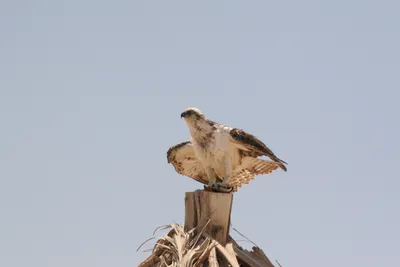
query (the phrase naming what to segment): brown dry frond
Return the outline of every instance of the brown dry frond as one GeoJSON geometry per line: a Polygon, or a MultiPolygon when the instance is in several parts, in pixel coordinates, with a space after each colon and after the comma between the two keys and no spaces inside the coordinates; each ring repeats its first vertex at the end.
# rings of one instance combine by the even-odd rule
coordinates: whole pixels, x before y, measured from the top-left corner
{"type": "Polygon", "coordinates": [[[158,254],[158,263],[155,265],[143,265],[141,266],[179,267],[203,266],[202,262],[207,258],[203,255],[208,255],[214,244],[212,243],[210,238],[206,238],[201,235],[202,231],[198,234],[194,235],[194,231],[185,232],[183,225],[174,224],[163,227],[165,229],[170,228],[171,230],[169,234],[165,235],[158,240],[153,250],[153,254],[158,254]]]}
{"type": "MultiPolygon", "coordinates": [[[[184,226],[177,224],[171,224],[157,228],[170,229],[169,233],[160,238],[156,243],[150,256],[138,266],[141,267],[193,267],[210,266],[219,267],[221,262],[225,262],[230,266],[234,267],[245,266],[266,266],[273,267],[273,265],[259,247],[253,247],[253,251],[248,251],[242,248],[230,237],[230,242],[223,246],[208,234],[204,232],[205,225],[202,229],[197,228],[185,231],[184,226]]],[[[225,264],[220,266],[226,266],[225,264]]]]}

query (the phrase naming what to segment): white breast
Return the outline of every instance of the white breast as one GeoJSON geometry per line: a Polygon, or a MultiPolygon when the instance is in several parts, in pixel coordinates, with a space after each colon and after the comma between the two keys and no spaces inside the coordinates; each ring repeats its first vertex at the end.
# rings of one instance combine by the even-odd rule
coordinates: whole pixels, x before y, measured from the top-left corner
{"type": "Polygon", "coordinates": [[[239,156],[236,148],[231,145],[230,140],[230,128],[221,126],[213,133],[213,137],[209,140],[211,141],[204,147],[195,140],[192,140],[194,147],[197,158],[198,157],[205,167],[211,167],[216,173],[220,177],[225,177],[225,160],[227,156],[232,163],[231,167],[233,168],[237,164],[239,160],[239,156]]]}

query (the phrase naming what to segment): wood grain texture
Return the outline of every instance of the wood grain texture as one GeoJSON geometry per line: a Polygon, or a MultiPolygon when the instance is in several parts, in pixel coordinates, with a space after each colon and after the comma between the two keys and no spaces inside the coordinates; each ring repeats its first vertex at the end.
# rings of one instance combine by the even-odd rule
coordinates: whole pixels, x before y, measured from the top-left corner
{"type": "Polygon", "coordinates": [[[255,247],[254,246],[252,251],[250,251],[234,246],[234,250],[236,254],[237,257],[242,264],[243,265],[254,267],[275,267],[272,263],[260,248],[255,247]]]}
{"type": "Polygon", "coordinates": [[[185,198],[185,230],[188,231],[195,228],[197,229],[194,231],[203,231],[208,234],[222,245],[226,245],[227,238],[229,233],[230,217],[232,207],[233,195],[231,194],[202,191],[196,191],[194,192],[187,192],[185,198]]]}
{"type": "Polygon", "coordinates": [[[209,267],[219,267],[219,264],[217,259],[216,248],[214,247],[211,251],[211,252],[208,259],[209,267]]]}

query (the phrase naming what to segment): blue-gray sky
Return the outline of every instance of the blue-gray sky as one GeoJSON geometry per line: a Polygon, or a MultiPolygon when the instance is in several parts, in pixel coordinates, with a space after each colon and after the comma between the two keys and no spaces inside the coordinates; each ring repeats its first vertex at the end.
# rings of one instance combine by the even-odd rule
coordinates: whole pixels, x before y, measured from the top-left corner
{"type": "Polygon", "coordinates": [[[258,178],[235,194],[232,224],[261,247],[272,260],[279,260],[284,267],[391,266],[396,265],[400,239],[399,125],[400,5],[395,1],[235,1],[26,1],[3,1],[0,5],[0,212],[0,266],[14,267],[113,266],[134,266],[149,255],[135,250],[158,226],[175,222],[182,223],[184,216],[184,192],[201,188],[200,184],[176,173],[166,160],[166,151],[170,146],[189,139],[188,130],[179,115],[187,106],[197,106],[211,119],[247,130],[261,139],[280,157],[289,163],[287,173],[280,171],[258,178]]]}

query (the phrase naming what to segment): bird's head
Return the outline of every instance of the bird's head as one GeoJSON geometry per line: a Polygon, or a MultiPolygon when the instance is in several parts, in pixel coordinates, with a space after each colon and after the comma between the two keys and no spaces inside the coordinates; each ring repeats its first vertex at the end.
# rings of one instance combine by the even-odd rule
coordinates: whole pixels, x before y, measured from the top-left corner
{"type": "Polygon", "coordinates": [[[186,120],[184,121],[191,122],[202,120],[206,119],[205,118],[204,114],[198,109],[194,107],[192,107],[185,109],[181,114],[181,118],[183,118],[186,120]]]}

